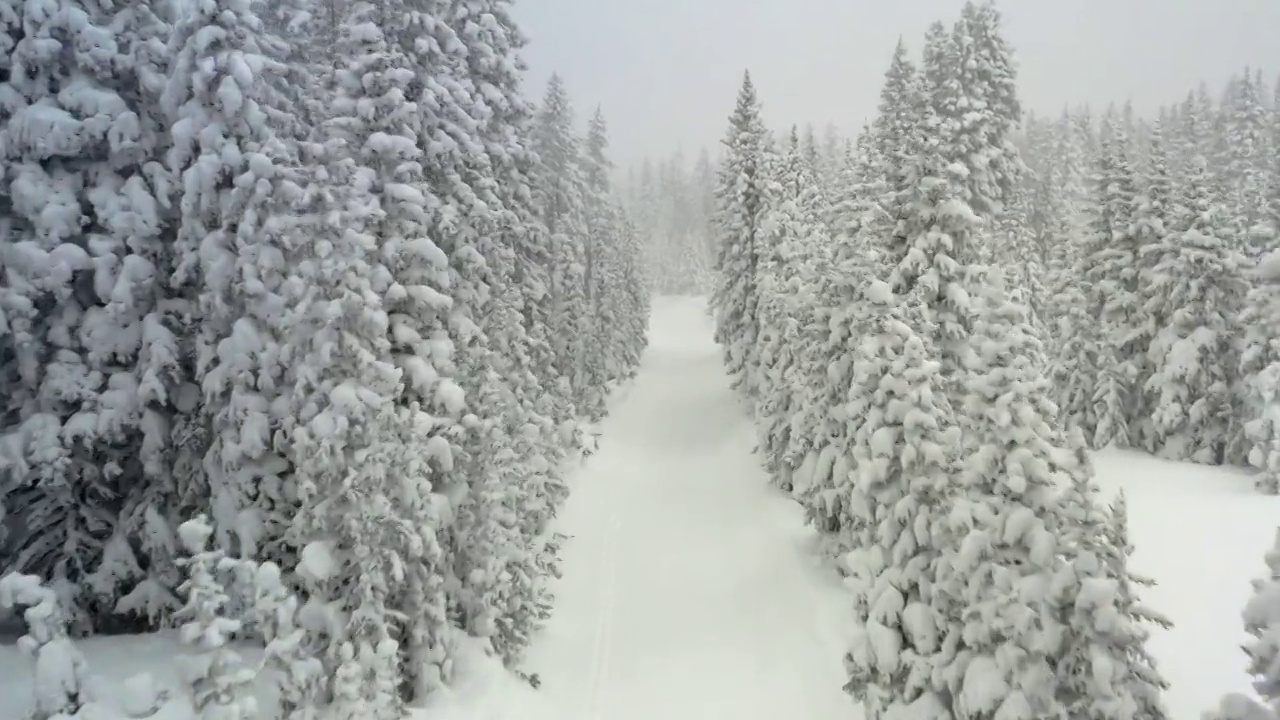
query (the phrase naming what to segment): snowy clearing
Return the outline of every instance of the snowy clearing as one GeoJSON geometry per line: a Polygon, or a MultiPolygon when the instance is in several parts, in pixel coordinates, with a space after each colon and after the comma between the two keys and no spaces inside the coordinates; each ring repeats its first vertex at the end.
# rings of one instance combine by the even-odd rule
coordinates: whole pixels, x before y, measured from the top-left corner
{"type": "Polygon", "coordinates": [[[799,507],[771,488],[752,453],[753,430],[728,382],[701,298],[660,298],[655,301],[648,349],[635,385],[603,425],[601,447],[577,480],[562,518],[564,531],[573,537],[564,549],[565,575],[558,585],[555,616],[532,650],[528,669],[540,675],[545,693],[572,718],[618,720],[634,718],[765,718],[848,719],[854,705],[842,691],[846,595],[833,570],[820,566],[799,507]]]}
{"type": "MultiPolygon", "coordinates": [[[[433,720],[629,720],[633,718],[850,718],[857,710],[841,690],[845,677],[841,663],[848,625],[844,593],[830,569],[819,562],[797,506],[769,487],[752,454],[752,427],[727,383],[701,299],[664,297],[655,302],[650,344],[638,380],[620,396],[602,428],[601,447],[579,473],[560,523],[569,540],[554,618],[532,647],[527,671],[539,674],[543,687],[535,691],[467,643],[461,648],[458,683],[418,714],[433,720]]],[[[1273,534],[1280,499],[1257,495],[1248,477],[1238,471],[1169,462],[1127,452],[1105,451],[1096,457],[1101,482],[1108,494],[1123,488],[1128,496],[1135,542],[1134,569],[1159,581],[1146,600],[1174,620],[1174,630],[1155,633],[1151,645],[1171,685],[1166,699],[1175,720],[1195,720],[1227,690],[1246,691],[1240,612],[1273,534]]],[[[119,696],[124,678],[146,670],[166,685],[176,681],[173,658],[182,648],[168,636],[89,639],[81,645],[101,691],[119,696]]],[[[22,717],[29,703],[31,676],[27,660],[10,645],[0,649],[0,720],[22,717]]]]}
{"type": "Polygon", "coordinates": [[[1149,645],[1171,687],[1164,696],[1173,720],[1195,720],[1202,712],[1216,707],[1224,691],[1251,692],[1241,645],[1247,639],[1240,615],[1251,592],[1251,580],[1266,575],[1262,557],[1273,541],[1280,512],[1280,497],[1259,495],[1251,478],[1241,470],[1167,461],[1133,452],[1106,450],[1094,457],[1101,486],[1109,495],[1123,488],[1128,500],[1130,530],[1136,547],[1132,560],[1132,570],[1155,579],[1158,584],[1143,595],[1146,603],[1167,615],[1175,624],[1169,632],[1154,628],[1149,645]]]}

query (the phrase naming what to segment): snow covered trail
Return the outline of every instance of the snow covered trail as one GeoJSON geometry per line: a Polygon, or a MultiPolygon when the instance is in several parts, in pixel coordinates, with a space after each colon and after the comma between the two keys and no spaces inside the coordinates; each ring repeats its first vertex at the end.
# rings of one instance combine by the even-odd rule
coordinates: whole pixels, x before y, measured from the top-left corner
{"type": "Polygon", "coordinates": [[[859,712],[841,688],[846,679],[842,666],[847,634],[847,597],[833,571],[821,566],[799,508],[770,486],[752,451],[753,430],[726,379],[701,298],[656,298],[648,348],[636,381],[603,424],[600,449],[581,470],[560,522],[571,539],[564,548],[564,578],[557,584],[554,617],[531,651],[528,669],[539,674],[548,699],[574,720],[763,719],[848,720],[859,712]]]}

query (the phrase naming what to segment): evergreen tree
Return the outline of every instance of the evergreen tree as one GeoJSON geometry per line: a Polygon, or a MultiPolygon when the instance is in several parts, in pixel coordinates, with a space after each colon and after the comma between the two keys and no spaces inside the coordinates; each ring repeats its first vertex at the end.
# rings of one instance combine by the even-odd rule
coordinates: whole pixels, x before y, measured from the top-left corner
{"type": "Polygon", "coordinates": [[[297,185],[291,178],[291,147],[275,134],[272,117],[291,113],[291,103],[252,73],[279,74],[282,66],[267,54],[270,40],[250,3],[237,0],[216,0],[196,3],[174,32],[175,62],[162,100],[174,138],[168,159],[181,184],[176,245],[183,259],[174,273],[198,300],[201,328],[196,338],[196,371],[205,399],[199,415],[212,431],[203,464],[219,548],[255,556],[263,543],[277,547],[293,507],[285,486],[288,463],[275,448],[274,433],[284,419],[278,413],[286,369],[279,361],[286,302],[282,287],[286,271],[281,224],[273,218],[290,213],[297,185]]]}
{"type": "Polygon", "coordinates": [[[850,445],[856,485],[847,529],[854,552],[848,559],[859,627],[845,660],[850,679],[844,688],[866,706],[868,718],[890,717],[896,708],[911,708],[930,717],[947,717],[947,700],[934,681],[933,657],[942,650],[947,622],[934,602],[932,575],[944,546],[938,524],[948,500],[961,437],[941,379],[941,370],[928,335],[916,332],[912,327],[928,328],[927,298],[894,295],[888,284],[878,280],[869,287],[864,300],[876,307],[876,319],[868,329],[854,362],[864,390],[848,410],[848,418],[860,418],[860,426],[851,433],[850,445]]]}
{"type": "Polygon", "coordinates": [[[1093,178],[1093,206],[1082,257],[1076,273],[1085,287],[1088,316],[1098,319],[1092,355],[1097,363],[1084,387],[1092,397],[1094,426],[1086,428],[1094,447],[1100,448],[1115,443],[1124,446],[1129,442],[1128,409],[1133,399],[1133,385],[1136,380],[1137,349],[1133,345],[1137,310],[1137,266],[1139,250],[1133,232],[1134,180],[1126,149],[1128,140],[1113,115],[1108,121],[1108,132],[1093,178]]]}
{"type": "MultiPolygon", "coordinates": [[[[339,47],[338,92],[325,126],[334,137],[328,175],[310,191],[323,210],[308,227],[315,255],[304,251],[289,282],[303,295],[290,326],[299,334],[291,339],[288,359],[294,366],[291,411],[301,420],[291,434],[299,508],[291,528],[313,599],[341,607],[350,619],[332,638],[328,658],[335,667],[343,644],[352,644],[372,687],[402,684],[409,694],[420,697],[440,684],[447,671],[445,565],[439,538],[445,525],[442,477],[454,471],[453,438],[464,395],[451,377],[453,344],[448,334],[448,257],[427,233],[429,190],[424,180],[415,103],[409,101],[412,62],[380,29],[403,7],[360,3],[352,6],[339,47]],[[390,642],[397,646],[405,676],[381,654],[390,642]]],[[[398,697],[367,708],[372,717],[394,717],[401,704],[398,697]]]]}
{"type": "MultiPolygon", "coordinates": [[[[540,160],[539,204],[551,243],[549,262],[552,302],[547,322],[558,386],[570,402],[565,408],[576,408],[587,401],[584,359],[589,338],[589,311],[586,281],[588,247],[589,243],[579,143],[574,127],[573,108],[560,76],[552,75],[534,127],[532,148],[540,160]]],[[[569,421],[570,415],[566,414],[561,421],[569,421]]]]}
{"type": "Polygon", "coordinates": [[[804,344],[808,337],[809,319],[815,306],[814,290],[821,286],[823,272],[829,265],[830,244],[820,219],[822,207],[821,191],[802,155],[804,149],[794,141],[781,163],[770,194],[775,206],[770,209],[761,227],[762,255],[759,274],[760,312],[759,362],[761,382],[756,410],[756,422],[760,432],[759,450],[763,453],[766,467],[777,477],[785,464],[793,463],[795,454],[791,452],[791,426],[796,413],[800,411],[801,359],[813,350],[804,344]]]}
{"type": "Polygon", "coordinates": [[[712,299],[716,322],[715,338],[724,348],[727,369],[736,387],[750,397],[755,396],[759,331],[759,294],[758,279],[761,248],[761,225],[769,206],[766,132],[760,117],[760,104],[748,72],[744,77],[725,142],[726,154],[718,177],[716,226],[718,239],[715,261],[717,284],[712,299]]]}
{"type": "Polygon", "coordinates": [[[1172,181],[1163,140],[1162,125],[1158,123],[1153,129],[1140,193],[1136,196],[1133,223],[1134,241],[1138,248],[1138,274],[1141,312],[1136,315],[1131,342],[1141,353],[1136,360],[1136,382],[1133,403],[1129,411],[1129,445],[1151,452],[1156,450],[1159,438],[1152,421],[1152,414],[1158,402],[1159,389],[1153,386],[1154,364],[1150,355],[1158,333],[1168,320],[1164,315],[1168,298],[1161,293],[1167,290],[1158,280],[1158,266],[1162,262],[1168,236],[1176,227],[1172,181]]]}
{"type": "Polygon", "coordinates": [[[1204,715],[1207,720],[1274,720],[1280,713],[1280,665],[1277,661],[1280,657],[1280,531],[1272,547],[1264,556],[1269,572],[1267,577],[1253,581],[1253,594],[1246,603],[1243,613],[1245,629],[1251,638],[1244,647],[1248,662],[1248,669],[1257,698],[1238,693],[1230,693],[1223,697],[1218,708],[1204,715]]]}
{"type": "Polygon", "coordinates": [[[1267,175],[1271,158],[1270,131],[1261,82],[1246,68],[1243,74],[1229,83],[1222,113],[1224,149],[1222,172],[1228,207],[1223,210],[1229,213],[1233,233],[1251,258],[1256,259],[1268,249],[1271,241],[1266,215],[1267,175]]]}
{"type": "Polygon", "coordinates": [[[170,281],[176,250],[169,242],[170,176],[160,161],[166,145],[156,99],[163,83],[167,26],[147,1],[104,5],[75,1],[51,9],[29,4],[9,5],[3,81],[6,108],[0,138],[6,169],[0,200],[5,209],[0,242],[0,396],[0,501],[9,516],[25,518],[26,530],[0,559],[0,570],[33,573],[49,583],[77,631],[134,624],[111,618],[116,611],[162,616],[174,608],[171,510],[187,477],[176,477],[171,462],[171,421],[193,401],[183,344],[193,309],[170,281]],[[56,38],[85,38],[84,42],[61,42],[56,38]]]}
{"type": "Polygon", "coordinates": [[[1280,700],[1280,675],[1277,671],[1277,661],[1280,657],[1280,595],[1280,543],[1280,533],[1277,533],[1276,541],[1264,557],[1269,572],[1266,578],[1253,581],[1253,593],[1243,611],[1245,629],[1252,638],[1244,648],[1249,660],[1248,671],[1253,679],[1253,686],[1258,695],[1273,706],[1280,700]]]}
{"type": "Polygon", "coordinates": [[[1280,255],[1273,251],[1261,260],[1253,276],[1253,284],[1248,291],[1240,320],[1244,335],[1238,372],[1244,391],[1243,402],[1239,409],[1244,418],[1245,444],[1248,462],[1259,471],[1254,482],[1260,491],[1270,494],[1280,493],[1280,409],[1280,342],[1277,328],[1280,321],[1280,255]]]}
{"type": "Polygon", "coordinates": [[[1110,522],[1106,527],[1105,536],[1113,551],[1107,558],[1110,571],[1117,580],[1117,600],[1120,611],[1131,621],[1134,638],[1126,658],[1129,672],[1126,684],[1132,693],[1139,710],[1135,717],[1163,720],[1169,716],[1162,699],[1162,693],[1170,687],[1159,671],[1155,661],[1145,644],[1150,635],[1148,627],[1153,626],[1167,630],[1174,626],[1167,617],[1145,605],[1138,595],[1138,589],[1153,587],[1156,581],[1129,570],[1129,560],[1135,550],[1129,536],[1127,502],[1122,490],[1110,507],[1110,522]]]}
{"type": "Polygon", "coordinates": [[[1207,463],[1221,463],[1229,440],[1234,366],[1233,330],[1244,292],[1242,281],[1243,260],[1218,207],[1213,204],[1204,183],[1188,185],[1183,203],[1189,213],[1188,222],[1167,237],[1150,278],[1153,296],[1164,298],[1164,306],[1152,309],[1155,316],[1166,320],[1151,343],[1153,373],[1147,387],[1157,397],[1152,420],[1161,455],[1207,463]]]}

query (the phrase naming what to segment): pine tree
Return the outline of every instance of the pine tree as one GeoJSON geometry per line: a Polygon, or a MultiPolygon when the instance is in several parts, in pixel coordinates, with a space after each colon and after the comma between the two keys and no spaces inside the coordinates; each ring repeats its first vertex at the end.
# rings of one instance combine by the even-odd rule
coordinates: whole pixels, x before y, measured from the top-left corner
{"type": "Polygon", "coordinates": [[[20,609],[28,630],[18,641],[19,647],[35,661],[35,698],[33,720],[75,717],[86,704],[85,684],[87,672],[85,659],[68,635],[68,619],[58,604],[57,594],[43,585],[37,576],[11,573],[0,576],[0,608],[9,611],[20,609]]]}
{"type": "MultiPolygon", "coordinates": [[[[401,373],[392,360],[389,313],[382,307],[372,279],[391,275],[380,262],[370,216],[370,196],[357,193],[353,175],[335,162],[334,174],[322,178],[309,189],[321,211],[308,221],[314,255],[301,246],[289,280],[300,296],[290,317],[291,333],[287,356],[295,368],[290,407],[300,422],[290,432],[290,451],[295,459],[294,478],[299,507],[288,533],[300,550],[298,573],[313,604],[349,621],[331,620],[330,644],[325,654],[326,669],[339,669],[330,686],[336,713],[341,708],[344,649],[361,642],[377,642],[397,634],[391,615],[392,579],[411,563],[432,567],[427,547],[413,547],[436,523],[419,524],[404,517],[421,490],[399,476],[412,470],[401,466],[409,455],[425,451],[420,439],[410,436],[403,411],[396,408],[401,373]]],[[[397,708],[365,706],[361,717],[386,717],[397,708]]],[[[377,37],[370,25],[352,24],[348,35],[377,37]]],[[[395,590],[408,594],[399,582],[395,590]]]]}
{"type": "Polygon", "coordinates": [[[1088,312],[1098,323],[1092,354],[1097,363],[1085,389],[1092,396],[1094,427],[1086,428],[1094,447],[1101,448],[1113,443],[1125,446],[1130,436],[1127,423],[1129,403],[1133,400],[1137,352],[1133,344],[1138,298],[1136,293],[1138,248],[1133,233],[1134,180],[1126,149],[1128,140],[1113,115],[1108,122],[1108,137],[1104,142],[1093,180],[1094,203],[1083,253],[1077,273],[1085,287],[1088,312]]]}
{"type": "Polygon", "coordinates": [[[169,175],[160,161],[165,143],[156,98],[163,79],[167,27],[146,1],[105,5],[77,2],[61,4],[56,12],[33,5],[10,6],[3,86],[7,100],[0,140],[7,169],[0,196],[5,211],[0,308],[0,385],[4,399],[0,435],[0,500],[9,515],[27,518],[27,531],[0,561],[0,569],[33,573],[50,583],[76,630],[137,627],[112,615],[127,612],[161,617],[175,607],[173,563],[164,554],[174,535],[163,519],[181,481],[170,468],[170,421],[191,399],[182,346],[191,310],[174,291],[168,276],[175,258],[168,237],[169,175]],[[52,41],[67,37],[94,38],[81,44],[52,41]]]}
{"type": "MultiPolygon", "coordinates": [[[[566,414],[566,399],[557,387],[547,322],[551,308],[549,239],[533,189],[539,166],[531,150],[534,109],[520,93],[522,63],[518,54],[525,41],[511,15],[510,0],[470,0],[449,5],[447,21],[458,41],[451,48],[463,57],[452,73],[464,80],[472,95],[475,137],[466,142],[444,141],[437,143],[467,154],[454,169],[473,195],[457,189],[451,191],[467,211],[466,222],[453,221],[455,281],[454,325],[459,337],[459,379],[467,392],[470,430],[455,454],[455,474],[468,480],[465,488],[454,488],[457,515],[443,541],[453,562],[449,609],[468,633],[488,640],[502,660],[514,666],[535,629],[548,616],[550,599],[547,583],[557,572],[556,540],[546,527],[567,494],[562,463],[569,450],[557,422],[566,414]]],[[[454,131],[454,124],[444,123],[440,129],[454,131]]]]}
{"type": "Polygon", "coordinates": [[[1050,716],[1063,711],[1063,700],[1053,679],[1057,650],[1041,633],[1054,626],[1055,610],[1065,601],[1052,595],[1053,579],[1060,571],[1063,533],[1054,521],[1062,512],[1059,486],[1072,469],[1063,465],[1055,408],[1049,397],[1041,346],[1035,338],[1025,308],[1008,300],[1006,291],[996,283],[983,296],[974,322],[974,355],[965,384],[968,392],[963,409],[977,436],[963,464],[947,525],[954,538],[954,552],[944,552],[936,572],[934,607],[938,609],[946,648],[954,648],[955,659],[940,668],[941,682],[949,689],[957,714],[1018,716],[1029,711],[1050,716]]]}
{"type": "Polygon", "coordinates": [[[587,279],[592,315],[592,337],[597,339],[589,350],[588,384],[596,399],[592,409],[592,419],[599,419],[605,412],[604,399],[613,384],[629,377],[638,362],[647,322],[647,306],[635,236],[623,211],[613,196],[609,175],[612,164],[607,156],[608,140],[604,116],[598,109],[590,123],[582,161],[587,194],[588,231],[592,239],[587,279]]]}
{"type": "Polygon", "coordinates": [[[1169,233],[1174,231],[1176,222],[1172,181],[1163,139],[1163,125],[1157,123],[1151,134],[1146,165],[1141,183],[1142,190],[1135,198],[1133,222],[1134,241],[1138,248],[1138,274],[1141,312],[1136,315],[1130,340],[1134,348],[1140,352],[1136,360],[1136,379],[1133,402],[1128,415],[1129,445],[1154,453],[1160,439],[1152,423],[1152,414],[1158,402],[1159,389],[1151,387],[1155,370],[1150,353],[1158,333],[1168,320],[1164,315],[1167,299],[1156,277],[1169,233]]]}
{"type": "Polygon", "coordinates": [[[997,219],[1019,183],[1022,166],[1011,136],[1023,113],[1018,99],[1012,54],[1000,31],[1001,18],[994,4],[990,1],[980,4],[967,1],[953,32],[952,50],[954,64],[945,69],[955,75],[947,85],[934,90],[939,115],[957,125],[948,137],[951,147],[944,150],[948,158],[963,163],[969,172],[964,176],[962,197],[980,217],[997,219]]]}
{"type": "Polygon", "coordinates": [[[1246,603],[1243,613],[1245,630],[1251,637],[1244,647],[1248,662],[1248,672],[1258,699],[1238,693],[1231,693],[1224,696],[1216,710],[1203,714],[1207,720],[1274,720],[1280,713],[1280,649],[1280,530],[1272,547],[1264,556],[1268,569],[1268,577],[1253,581],[1253,594],[1246,603]]]}
{"type": "Polygon", "coordinates": [[[1106,526],[1105,536],[1113,551],[1106,559],[1111,573],[1117,580],[1117,601],[1119,610],[1130,620],[1134,637],[1127,656],[1129,673],[1126,683],[1139,708],[1135,717],[1163,720],[1169,716],[1162,699],[1162,693],[1170,687],[1159,671],[1154,658],[1145,646],[1150,634],[1148,627],[1153,626],[1166,630],[1174,626],[1167,617],[1145,605],[1138,595],[1138,588],[1149,588],[1156,584],[1154,580],[1135,573],[1128,567],[1134,548],[1129,536],[1127,502],[1122,490],[1110,507],[1110,523],[1106,526]]]}
{"type": "Polygon", "coordinates": [[[1148,386],[1157,399],[1152,420],[1160,455],[1206,463],[1222,463],[1229,439],[1235,360],[1233,337],[1236,316],[1244,295],[1242,273],[1244,261],[1218,207],[1214,206],[1204,182],[1186,186],[1183,204],[1189,214],[1188,221],[1168,235],[1150,277],[1153,296],[1164,298],[1164,307],[1153,308],[1156,317],[1166,319],[1150,346],[1154,372],[1148,386]]]}
{"type": "Polygon", "coordinates": [[[189,657],[188,681],[191,685],[192,705],[202,720],[249,720],[257,715],[258,707],[251,686],[256,674],[228,644],[242,627],[242,621],[228,616],[229,596],[226,585],[239,562],[221,550],[211,550],[208,543],[214,531],[201,517],[184,523],[178,528],[185,550],[191,555],[187,561],[188,579],[180,589],[188,600],[176,617],[184,621],[179,630],[184,642],[193,646],[198,654],[189,657]]]}
{"type": "Polygon", "coordinates": [[[757,389],[756,368],[759,336],[759,298],[760,228],[769,206],[766,133],[760,117],[760,104],[748,72],[744,77],[725,142],[726,154],[720,170],[717,188],[718,207],[716,221],[718,241],[715,262],[717,284],[711,300],[716,316],[715,340],[723,346],[728,370],[736,388],[753,398],[757,389]]]}
{"type": "Polygon", "coordinates": [[[1250,258],[1256,259],[1269,248],[1269,230],[1266,224],[1266,200],[1268,164],[1272,156],[1267,115],[1261,82],[1247,69],[1230,83],[1222,110],[1222,117],[1225,144],[1222,170],[1228,206],[1224,211],[1229,213],[1233,232],[1250,258]]]}
{"type": "Polygon", "coordinates": [[[1280,700],[1280,676],[1277,672],[1277,661],[1280,657],[1280,594],[1280,583],[1280,533],[1278,531],[1276,541],[1264,557],[1269,572],[1268,577],[1252,582],[1254,591],[1243,611],[1245,629],[1253,639],[1244,647],[1249,660],[1248,672],[1253,678],[1253,687],[1262,699],[1273,705],[1280,700]]]}
{"type": "Polygon", "coordinates": [[[814,291],[821,286],[823,274],[830,263],[830,244],[820,219],[824,204],[819,187],[802,155],[803,150],[798,142],[792,142],[773,182],[770,195],[774,203],[761,226],[764,253],[759,267],[760,319],[759,361],[761,382],[756,410],[756,423],[760,432],[759,450],[763,453],[766,468],[777,477],[787,476],[796,455],[791,449],[791,428],[796,413],[800,411],[801,359],[814,350],[804,344],[809,337],[809,321],[815,307],[814,291]]]}
{"type": "Polygon", "coordinates": [[[1238,373],[1243,389],[1243,401],[1239,410],[1244,418],[1245,444],[1248,462],[1259,471],[1254,481],[1259,490],[1268,494],[1280,494],[1280,404],[1280,343],[1277,332],[1280,322],[1280,254],[1273,250],[1259,262],[1239,320],[1244,332],[1238,373]]]}
{"type": "Polygon", "coordinates": [[[912,158],[895,199],[896,228],[885,244],[883,256],[895,294],[906,297],[919,290],[919,298],[925,303],[926,321],[932,326],[945,377],[949,382],[959,375],[969,319],[969,284],[976,255],[974,231],[980,221],[961,196],[966,190],[962,167],[952,161],[950,153],[959,151],[958,134],[960,127],[955,113],[955,82],[950,74],[956,61],[956,40],[938,23],[931,28],[927,38],[924,69],[925,94],[915,116],[915,128],[909,133],[912,158]]]}
{"type": "Polygon", "coordinates": [[[240,0],[212,0],[198,3],[175,30],[172,44],[177,54],[163,100],[173,139],[168,161],[182,184],[177,204],[181,214],[175,242],[184,260],[175,270],[184,286],[192,289],[200,309],[200,331],[196,339],[196,373],[206,399],[199,416],[213,431],[203,465],[219,547],[255,555],[262,544],[277,545],[292,509],[283,478],[289,464],[274,448],[274,433],[282,419],[276,413],[286,368],[279,363],[280,323],[287,302],[281,290],[285,272],[280,225],[272,217],[287,214],[297,186],[291,179],[291,148],[276,135],[272,115],[291,113],[291,103],[254,75],[281,74],[281,64],[266,54],[269,40],[251,4],[240,0]]]}
{"type": "Polygon", "coordinates": [[[539,202],[552,245],[549,259],[553,303],[547,320],[559,385],[575,408],[587,402],[583,360],[589,340],[589,313],[586,282],[587,260],[589,243],[579,143],[574,127],[573,109],[560,76],[552,75],[535,126],[532,146],[541,161],[540,195],[539,202]]]}
{"type": "Polygon", "coordinates": [[[959,432],[942,383],[941,370],[929,335],[913,330],[917,326],[929,330],[926,298],[894,295],[887,283],[877,281],[870,286],[865,300],[878,309],[855,360],[864,391],[862,402],[850,406],[848,416],[862,420],[850,439],[856,489],[847,527],[855,553],[848,558],[859,628],[845,661],[851,679],[844,688],[867,707],[868,718],[888,717],[897,708],[911,708],[930,717],[945,717],[946,700],[933,681],[933,656],[942,650],[946,621],[934,603],[932,573],[945,544],[939,542],[940,520],[948,501],[960,441],[959,432]]]}
{"type": "Polygon", "coordinates": [[[1049,334],[1057,340],[1051,364],[1060,424],[1067,430],[1079,429],[1090,437],[1097,425],[1096,407],[1093,402],[1100,345],[1096,317],[1089,314],[1088,292],[1076,272],[1082,265],[1085,250],[1089,248],[1083,210],[1087,203],[1084,179],[1086,154],[1090,136],[1087,115],[1068,115],[1061,120],[1058,131],[1060,147],[1058,151],[1063,161],[1063,192],[1072,204],[1065,208],[1059,236],[1050,249],[1047,267],[1051,277],[1051,304],[1059,309],[1049,334]]]}

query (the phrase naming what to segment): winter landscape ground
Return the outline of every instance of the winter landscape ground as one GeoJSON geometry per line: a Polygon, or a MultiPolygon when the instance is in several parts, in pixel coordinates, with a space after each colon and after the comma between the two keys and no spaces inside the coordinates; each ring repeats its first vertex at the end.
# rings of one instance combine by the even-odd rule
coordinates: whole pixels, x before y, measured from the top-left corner
{"type": "MultiPolygon", "coordinates": [[[[542,681],[537,691],[469,644],[462,649],[458,681],[419,713],[434,720],[535,720],[746,719],[849,720],[858,712],[840,688],[845,679],[841,662],[852,619],[838,575],[822,557],[797,505],[769,484],[752,451],[755,432],[725,374],[702,298],[656,298],[647,349],[637,379],[615,397],[612,412],[601,428],[600,450],[576,473],[560,525],[570,539],[564,549],[564,578],[555,585],[556,612],[533,644],[526,669],[542,681]]],[[[1096,455],[1099,480],[1107,494],[1125,490],[1135,551],[1132,568],[1158,581],[1142,598],[1172,618],[1174,628],[1155,632],[1149,643],[1170,685],[1166,698],[1172,720],[1194,720],[1228,691],[1248,692],[1239,611],[1250,593],[1250,580],[1261,574],[1256,551],[1273,537],[1280,498],[1258,495],[1243,472],[1160,460],[1135,453],[1107,450],[1096,455]]],[[[83,647],[97,686],[119,696],[128,692],[122,681],[140,672],[152,672],[160,685],[177,682],[172,657],[185,650],[169,636],[90,639],[83,647]]],[[[13,646],[0,647],[0,719],[22,718],[33,693],[30,664],[13,646]]],[[[180,698],[164,720],[189,718],[180,698]]]]}

